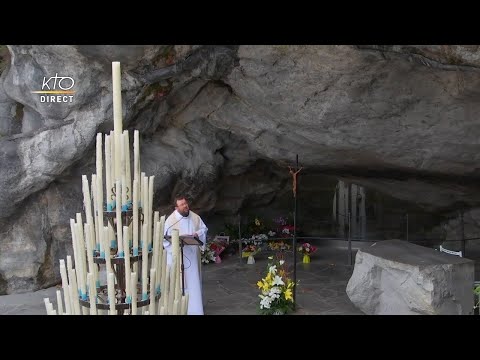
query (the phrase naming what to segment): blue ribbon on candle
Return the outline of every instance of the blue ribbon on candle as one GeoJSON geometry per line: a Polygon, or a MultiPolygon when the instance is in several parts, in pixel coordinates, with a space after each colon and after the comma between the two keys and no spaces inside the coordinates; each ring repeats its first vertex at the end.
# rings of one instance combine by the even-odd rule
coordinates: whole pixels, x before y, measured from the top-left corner
{"type": "Polygon", "coordinates": [[[142,301],[149,299],[148,298],[148,294],[146,293],[142,293],[142,301]]]}
{"type": "Polygon", "coordinates": [[[159,284],[156,289],[156,295],[159,295],[161,293],[161,289],[159,284]]]}
{"type": "Polygon", "coordinates": [[[100,256],[103,260],[105,257],[105,252],[103,251],[100,253],[100,256]]]}
{"type": "Polygon", "coordinates": [[[133,256],[138,256],[139,255],[139,251],[138,247],[136,248],[134,248],[133,251],[133,256]]]}
{"type": "Polygon", "coordinates": [[[129,207],[126,203],[125,205],[122,205],[121,211],[123,212],[127,212],[129,207]]]}
{"type": "Polygon", "coordinates": [[[148,247],[148,251],[151,252],[153,248],[151,243],[150,245],[149,243],[148,247]]]}
{"type": "Polygon", "coordinates": [[[116,247],[117,249],[117,240],[111,240],[111,242],[110,247],[115,249],[116,247]]]}
{"type": "Polygon", "coordinates": [[[96,288],[100,288],[100,281],[98,280],[96,280],[96,288]]]}
{"type": "Polygon", "coordinates": [[[130,304],[132,301],[132,297],[131,296],[127,296],[126,301],[127,304],[130,304]]]}
{"type": "Polygon", "coordinates": [[[114,203],[107,203],[107,211],[112,212],[114,207],[114,203]]]}
{"type": "Polygon", "coordinates": [[[96,250],[99,251],[100,251],[100,244],[98,244],[100,243],[96,244],[96,250]]]}
{"type": "Polygon", "coordinates": [[[124,251],[120,251],[118,254],[119,259],[120,258],[124,258],[125,256],[125,252],[124,251]]]}

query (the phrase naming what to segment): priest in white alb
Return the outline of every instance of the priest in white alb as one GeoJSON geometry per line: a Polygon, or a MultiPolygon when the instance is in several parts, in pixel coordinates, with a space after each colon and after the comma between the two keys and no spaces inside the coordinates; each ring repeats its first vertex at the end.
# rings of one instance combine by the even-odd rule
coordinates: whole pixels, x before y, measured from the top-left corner
{"type": "MultiPolygon", "coordinates": [[[[184,258],[185,294],[189,294],[188,310],[187,315],[204,315],[203,307],[201,277],[200,247],[195,245],[185,245],[183,248],[184,258]]],[[[165,220],[165,235],[171,236],[172,229],[177,229],[180,236],[188,235],[197,237],[202,242],[204,248],[206,241],[206,236],[208,229],[202,220],[199,215],[190,210],[188,203],[184,196],[178,196],[174,199],[175,211],[165,220]]],[[[167,264],[171,266],[172,260],[172,247],[171,242],[164,240],[164,247],[167,251],[167,264]]]]}

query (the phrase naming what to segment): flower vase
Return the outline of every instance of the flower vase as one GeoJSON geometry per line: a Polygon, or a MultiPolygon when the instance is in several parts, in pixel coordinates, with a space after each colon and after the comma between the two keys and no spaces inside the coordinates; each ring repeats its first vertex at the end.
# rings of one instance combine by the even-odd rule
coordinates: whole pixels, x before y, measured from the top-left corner
{"type": "Polygon", "coordinates": [[[311,262],[310,257],[311,256],[306,254],[304,255],[303,256],[303,263],[309,263],[311,262]]]}
{"type": "Polygon", "coordinates": [[[255,260],[253,256],[254,255],[249,255],[247,260],[247,264],[255,264],[255,260]]]}

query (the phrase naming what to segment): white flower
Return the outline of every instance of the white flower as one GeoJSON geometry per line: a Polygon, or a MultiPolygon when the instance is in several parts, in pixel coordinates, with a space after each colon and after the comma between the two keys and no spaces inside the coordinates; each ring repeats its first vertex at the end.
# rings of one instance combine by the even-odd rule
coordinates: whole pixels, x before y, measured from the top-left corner
{"type": "Polygon", "coordinates": [[[273,281],[273,285],[284,285],[284,283],[281,277],[277,275],[276,275],[273,281]]]}
{"type": "Polygon", "coordinates": [[[269,272],[273,274],[277,274],[275,273],[277,272],[276,265],[271,266],[269,268],[269,272]]]}
{"type": "Polygon", "coordinates": [[[279,263],[281,265],[282,265],[286,262],[284,260],[280,260],[279,263]]]}
{"type": "Polygon", "coordinates": [[[260,308],[262,309],[267,308],[265,309],[269,309],[271,304],[271,299],[267,296],[258,295],[262,298],[262,299],[260,303],[260,308]]]}
{"type": "Polygon", "coordinates": [[[268,232],[268,236],[272,237],[276,235],[276,232],[270,231],[268,232]]]}

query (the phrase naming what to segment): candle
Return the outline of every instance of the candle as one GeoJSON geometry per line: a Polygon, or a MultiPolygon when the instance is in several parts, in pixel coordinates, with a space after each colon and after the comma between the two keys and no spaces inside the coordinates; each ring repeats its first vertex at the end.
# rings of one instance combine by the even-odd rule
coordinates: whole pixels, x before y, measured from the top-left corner
{"type": "Polygon", "coordinates": [[[112,62],[113,99],[114,126],[114,131],[118,134],[123,133],[122,110],[122,105],[121,82],[121,73],[120,62],[112,62]]]}
{"type": "Polygon", "coordinates": [[[60,259],[60,271],[62,283],[63,292],[65,300],[65,304],[66,314],[71,314],[72,312],[70,306],[70,301],[68,287],[68,280],[66,271],[65,262],[63,259],[60,259]]]}
{"type": "MultiPolygon", "coordinates": [[[[74,263],[77,268],[81,262],[81,251],[79,245],[79,237],[77,227],[77,225],[73,219],[70,219],[70,223],[72,234],[72,245],[74,254],[73,259],[74,263]]],[[[67,257],[67,271],[69,275],[70,273],[70,269],[74,268],[71,262],[71,258],[67,257]],[[70,260],[70,265],[69,263],[70,260]]],[[[71,285],[71,278],[69,284],[71,285]]],[[[72,310],[73,312],[73,307],[72,310]]]]}
{"type": "MultiPolygon", "coordinates": [[[[85,245],[83,233],[83,228],[80,223],[76,223],[75,226],[76,237],[78,257],[78,262],[79,263],[75,262],[75,268],[76,270],[79,294],[82,299],[85,299],[86,293],[86,285],[85,287],[86,277],[84,283],[83,280],[84,267],[86,266],[86,262],[84,257],[85,253],[85,245]]],[[[77,261],[77,259],[74,260],[77,261]]]]}
{"type": "Polygon", "coordinates": [[[132,193],[131,166],[130,161],[129,132],[126,130],[124,130],[124,137],[126,153],[125,154],[125,175],[126,179],[127,195],[127,204],[130,204],[132,201],[132,193]]]}
{"type": "Polygon", "coordinates": [[[150,268],[150,299],[149,310],[149,314],[154,315],[155,315],[155,300],[156,296],[155,289],[155,285],[156,269],[152,268],[151,270],[150,268]]]}
{"type": "Polygon", "coordinates": [[[161,280],[160,285],[162,297],[163,298],[166,293],[166,291],[168,286],[167,273],[168,275],[167,268],[167,255],[166,251],[164,252],[163,253],[162,262],[161,266],[162,270],[161,280]]]}
{"type": "MultiPolygon", "coordinates": [[[[97,207],[97,211],[95,220],[97,233],[96,234],[96,243],[97,249],[101,256],[103,250],[103,246],[101,238],[103,235],[103,225],[104,227],[103,216],[104,207],[103,198],[103,158],[102,151],[103,147],[102,142],[102,134],[98,132],[97,136],[96,159],[97,163],[96,168],[96,175],[97,207]]],[[[98,275],[98,268],[97,270],[97,277],[98,275]]]]}
{"type": "Polygon", "coordinates": [[[179,313],[179,300],[177,299],[175,299],[173,305],[173,315],[178,315],[179,313]]]}
{"type": "Polygon", "coordinates": [[[97,314],[96,303],[96,286],[93,274],[89,272],[87,275],[87,279],[89,286],[89,293],[90,311],[90,315],[95,315],[97,314]]]}
{"type": "Polygon", "coordinates": [[[131,275],[131,284],[132,300],[131,315],[137,315],[137,274],[136,272],[132,272],[131,275]]]}
{"type": "Polygon", "coordinates": [[[106,263],[105,261],[106,271],[107,276],[108,274],[108,273],[112,271],[110,246],[109,233],[110,231],[108,226],[107,226],[103,228],[104,234],[103,242],[104,244],[104,248],[106,249],[105,253],[105,257],[106,263]]]}
{"type": "Polygon", "coordinates": [[[120,136],[120,160],[121,158],[120,165],[120,177],[122,188],[121,196],[122,204],[121,202],[122,207],[122,211],[126,211],[126,205],[127,201],[126,199],[127,195],[126,188],[125,167],[125,161],[127,148],[126,150],[125,145],[125,137],[123,133],[121,133],[120,136]]]}
{"type": "Polygon", "coordinates": [[[69,280],[68,287],[68,296],[70,300],[70,306],[71,314],[73,315],[75,314],[75,310],[74,303],[75,299],[73,297],[73,292],[72,287],[73,289],[71,275],[71,270],[73,269],[71,256],[67,256],[67,272],[69,280]]]}
{"type": "MultiPolygon", "coordinates": [[[[177,229],[172,229],[171,232],[171,236],[172,256],[172,260],[176,262],[177,264],[180,263],[179,255],[180,245],[179,234],[179,230],[177,229]]],[[[174,269],[177,270],[177,267],[174,269]]]]}
{"type": "Polygon", "coordinates": [[[144,223],[142,227],[142,301],[148,299],[147,291],[148,291],[147,285],[148,269],[148,251],[146,239],[147,235],[147,224],[144,223]]]}
{"type": "Polygon", "coordinates": [[[150,176],[149,180],[148,191],[149,189],[148,196],[148,207],[149,211],[148,216],[149,216],[148,220],[149,228],[148,226],[149,231],[148,235],[149,247],[151,250],[152,246],[152,227],[153,221],[152,223],[153,207],[153,192],[154,180],[154,176],[150,176]]]}
{"type": "Polygon", "coordinates": [[[107,284],[108,296],[110,311],[109,315],[116,315],[115,304],[116,304],[115,295],[114,279],[114,275],[112,272],[108,272],[107,275],[107,284]]]}
{"type": "Polygon", "coordinates": [[[157,277],[157,281],[156,288],[161,290],[162,291],[163,282],[164,276],[164,270],[166,267],[166,260],[164,260],[163,241],[164,237],[164,233],[165,215],[161,216],[160,221],[157,227],[159,227],[158,232],[158,239],[155,240],[159,243],[158,251],[158,255],[157,253],[158,258],[157,263],[157,269],[161,270],[157,270],[158,275],[157,277]],[[158,274],[158,271],[162,272],[158,274]]]}
{"type": "Polygon", "coordinates": [[[98,211],[97,216],[97,220],[96,222],[98,230],[98,239],[97,244],[100,257],[104,258],[104,251],[105,251],[103,243],[103,230],[104,224],[103,215],[103,186],[101,177],[97,176],[97,200],[98,204],[97,207],[98,211]]]}
{"type": "Polygon", "coordinates": [[[48,316],[49,314],[49,310],[50,312],[49,305],[50,303],[49,298],[44,298],[44,303],[46,308],[47,314],[48,316]]]}
{"type": "Polygon", "coordinates": [[[188,298],[189,294],[187,293],[186,292],[185,296],[182,296],[181,305],[181,315],[187,315],[188,305],[188,298]]]}
{"type": "Polygon", "coordinates": [[[165,285],[163,286],[162,295],[161,299],[162,305],[165,309],[166,314],[168,314],[168,303],[169,293],[170,273],[170,266],[168,266],[165,273],[166,274],[164,282],[165,282],[165,285]]]}
{"type": "MultiPolygon", "coordinates": [[[[88,269],[88,273],[91,273],[93,277],[94,276],[94,272],[95,266],[93,259],[93,251],[91,247],[91,243],[90,239],[91,235],[91,224],[86,224],[85,227],[85,236],[87,240],[86,242],[87,246],[87,253],[88,269]]],[[[90,283],[87,278],[87,283],[90,287],[90,283]]]]}
{"type": "MultiPolygon", "coordinates": [[[[138,246],[139,216],[138,202],[139,194],[138,180],[136,178],[133,182],[133,256],[137,256],[139,251],[138,246]]],[[[137,265],[137,263],[134,264],[137,265]]]]}
{"type": "Polygon", "coordinates": [[[106,186],[106,199],[107,211],[112,211],[113,209],[111,188],[112,188],[111,181],[111,153],[110,136],[106,135],[105,140],[105,174],[106,182],[105,180],[106,186]]]}
{"type": "MultiPolygon", "coordinates": [[[[155,222],[154,221],[155,226],[154,239],[154,243],[152,257],[152,269],[155,269],[156,271],[157,276],[155,278],[155,282],[156,283],[152,284],[156,295],[159,290],[158,285],[157,287],[158,280],[157,280],[161,275],[161,270],[158,266],[158,258],[159,244],[157,240],[157,239],[159,235],[158,230],[159,232],[159,226],[160,225],[155,222]]],[[[157,212],[154,214],[156,215],[159,213],[157,212]]],[[[149,280],[152,281],[152,279],[149,280]]]]}
{"type": "Polygon", "coordinates": [[[165,315],[165,310],[164,306],[161,306],[160,309],[160,315],[165,315]]]}
{"type": "Polygon", "coordinates": [[[70,271],[71,287],[71,298],[73,299],[74,313],[75,315],[79,315],[83,314],[81,312],[79,300],[79,295],[77,290],[78,288],[77,282],[76,271],[77,270],[73,269],[70,271]]]}
{"type": "Polygon", "coordinates": [[[177,274],[176,270],[177,268],[177,261],[175,257],[172,262],[172,266],[169,270],[170,274],[170,280],[169,287],[168,292],[169,290],[168,297],[168,304],[167,308],[169,314],[172,314],[173,310],[173,303],[175,295],[175,289],[177,274]]]}
{"type": "Polygon", "coordinates": [[[127,303],[131,302],[132,297],[130,284],[131,278],[130,258],[129,237],[129,229],[127,226],[123,226],[123,237],[125,256],[125,271],[126,297],[127,303]]]}
{"type": "Polygon", "coordinates": [[[122,234],[123,225],[122,227],[121,205],[121,198],[119,195],[121,192],[121,184],[119,180],[117,180],[115,189],[117,194],[116,199],[117,203],[116,210],[117,232],[116,234],[117,236],[117,245],[118,251],[117,253],[119,257],[123,257],[124,255],[123,247],[122,234]]]}
{"type": "Polygon", "coordinates": [[[140,159],[139,140],[139,132],[138,130],[134,130],[134,180],[140,181],[140,159]]]}
{"type": "Polygon", "coordinates": [[[93,218],[95,237],[94,250],[99,250],[99,232],[98,211],[98,199],[97,178],[96,174],[93,174],[92,177],[91,186],[93,198],[93,207],[94,209],[93,218]]]}

